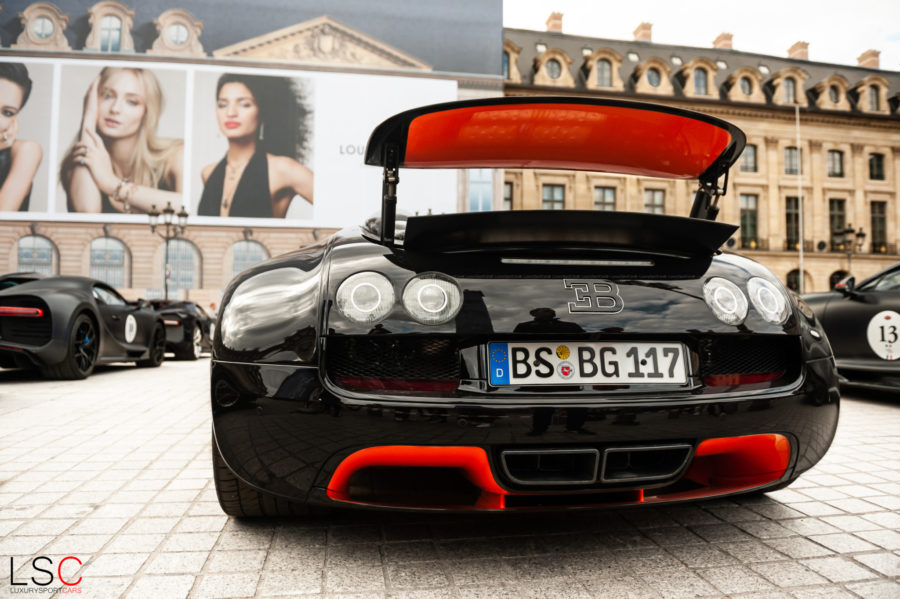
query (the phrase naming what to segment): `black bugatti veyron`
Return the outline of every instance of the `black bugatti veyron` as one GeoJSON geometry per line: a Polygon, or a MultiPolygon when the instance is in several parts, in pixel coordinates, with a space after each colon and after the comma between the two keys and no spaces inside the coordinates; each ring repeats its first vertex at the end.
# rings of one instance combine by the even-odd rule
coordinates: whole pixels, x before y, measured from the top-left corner
{"type": "Polygon", "coordinates": [[[729,169],[744,147],[745,134],[727,122],[695,112],[641,103],[573,98],[503,98],[434,105],[398,114],[374,129],[365,161],[384,170],[382,215],[297,252],[269,260],[242,273],[227,288],[212,352],[211,389],[215,483],[224,512],[238,516],[300,513],[314,505],[453,510],[515,510],[661,503],[773,489],[790,483],[824,456],[838,419],[839,396],[832,352],[817,320],[762,265],[719,249],[737,228],[714,221],[729,169]],[[700,180],[690,217],[617,212],[523,211],[397,217],[399,168],[562,168],[700,180]]]}
{"type": "Polygon", "coordinates": [[[157,367],[164,361],[165,334],[162,319],[146,301],[128,302],[112,287],[100,281],[84,277],[66,276],[44,277],[18,273],[2,277],[0,291],[0,367],[39,368],[45,377],[63,379],[84,379],[92,373],[96,365],[117,362],[135,362],[140,366],[157,367]]]}

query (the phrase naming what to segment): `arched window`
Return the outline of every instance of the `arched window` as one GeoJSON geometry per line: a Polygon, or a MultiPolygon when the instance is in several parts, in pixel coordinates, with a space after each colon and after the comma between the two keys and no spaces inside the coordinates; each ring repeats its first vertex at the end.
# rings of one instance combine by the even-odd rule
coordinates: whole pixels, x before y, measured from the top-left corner
{"type": "MultiPolygon", "coordinates": [[[[201,287],[201,279],[200,275],[201,259],[200,252],[192,242],[182,239],[174,239],[169,242],[168,251],[168,271],[165,275],[168,279],[168,287],[170,291],[177,290],[187,290],[201,287]]],[[[162,269],[165,274],[165,261],[162,269]]]]}
{"type": "Polygon", "coordinates": [[[750,78],[745,76],[741,78],[739,82],[741,90],[743,94],[748,96],[752,94],[753,90],[753,84],[750,78]]]}
{"type": "Polygon", "coordinates": [[[835,285],[843,279],[848,276],[847,271],[839,270],[832,273],[829,278],[828,290],[834,289],[835,285]]]}
{"type": "Polygon", "coordinates": [[[795,269],[790,271],[787,275],[786,280],[786,284],[788,288],[796,292],[800,291],[799,290],[799,269],[795,269]]]}
{"type": "Polygon", "coordinates": [[[829,94],[829,98],[831,102],[837,104],[840,100],[840,92],[839,88],[835,85],[831,85],[828,92],[829,94]]]}
{"type": "Polygon", "coordinates": [[[113,287],[120,288],[131,286],[131,268],[129,250],[122,241],[108,237],[101,237],[91,241],[90,248],[90,276],[104,282],[113,287]]]}
{"type": "Polygon", "coordinates": [[[100,24],[100,51],[107,52],[119,52],[121,49],[122,27],[122,22],[119,17],[112,15],[106,15],[102,17],[100,24]]]}
{"type": "Polygon", "coordinates": [[[601,87],[612,87],[612,66],[610,61],[606,59],[600,59],[597,63],[597,84],[601,87]]]}
{"type": "Polygon", "coordinates": [[[869,85],[869,109],[872,111],[880,111],[880,88],[876,85],[869,85]]]}
{"type": "Polygon", "coordinates": [[[58,274],[58,250],[52,241],[45,237],[37,235],[29,235],[18,239],[17,256],[17,272],[35,272],[47,275],[53,275],[58,274]]]}
{"type": "Polygon", "coordinates": [[[263,245],[258,242],[249,240],[237,241],[232,247],[233,259],[232,277],[252,266],[268,258],[268,253],[263,245]]]}
{"type": "Polygon", "coordinates": [[[796,103],[797,99],[796,86],[796,81],[791,77],[786,77],[783,82],[784,92],[784,96],[783,96],[785,104],[792,104],[796,103]]]}
{"type": "Polygon", "coordinates": [[[658,87],[661,82],[661,75],[659,70],[655,68],[650,68],[647,72],[647,80],[649,84],[653,87],[658,87]]]}
{"type": "Polygon", "coordinates": [[[708,95],[708,72],[703,68],[696,68],[694,71],[694,93],[697,95],[708,95]]]}

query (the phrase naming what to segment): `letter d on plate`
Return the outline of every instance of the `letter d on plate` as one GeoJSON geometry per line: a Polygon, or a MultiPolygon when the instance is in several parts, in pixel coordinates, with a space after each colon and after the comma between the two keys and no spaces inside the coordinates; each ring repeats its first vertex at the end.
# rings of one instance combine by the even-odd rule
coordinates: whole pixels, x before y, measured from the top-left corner
{"type": "Polygon", "coordinates": [[[509,357],[508,344],[504,343],[490,343],[488,349],[488,354],[491,384],[494,385],[508,385],[510,382],[509,367],[509,357]]]}

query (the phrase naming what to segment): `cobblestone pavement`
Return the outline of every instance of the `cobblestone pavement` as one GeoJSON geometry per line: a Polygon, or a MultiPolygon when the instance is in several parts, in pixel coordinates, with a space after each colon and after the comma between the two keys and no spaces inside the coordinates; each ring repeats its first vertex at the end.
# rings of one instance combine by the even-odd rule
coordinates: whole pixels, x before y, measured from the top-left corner
{"type": "Polygon", "coordinates": [[[0,573],[2,595],[22,596],[50,576],[33,568],[31,559],[46,555],[37,565],[55,574],[49,589],[81,590],[81,597],[335,597],[446,598],[717,597],[900,598],[900,397],[845,398],[836,442],[822,463],[787,489],[760,496],[661,508],[521,516],[427,516],[344,512],[307,519],[246,522],[230,519],[220,512],[211,478],[207,359],[195,363],[170,361],[158,369],[106,367],[84,382],[48,382],[16,372],[0,371],[0,573]],[[65,588],[56,576],[62,558],[75,557],[62,563],[62,578],[79,585],[65,588]],[[24,586],[10,587],[9,568],[24,586]]]}

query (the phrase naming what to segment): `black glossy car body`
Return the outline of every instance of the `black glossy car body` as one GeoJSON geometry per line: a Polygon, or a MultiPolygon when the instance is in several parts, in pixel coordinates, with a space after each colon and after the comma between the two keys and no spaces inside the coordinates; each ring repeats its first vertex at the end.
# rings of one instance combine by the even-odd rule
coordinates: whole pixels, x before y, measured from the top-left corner
{"type": "Polygon", "coordinates": [[[113,288],[100,281],[82,277],[56,276],[52,277],[34,277],[0,291],[0,365],[7,367],[40,368],[45,376],[52,378],[77,379],[89,376],[97,364],[132,361],[144,366],[157,366],[162,363],[165,338],[162,319],[146,302],[128,302],[113,288]]]}
{"type": "Polygon", "coordinates": [[[199,358],[202,351],[209,351],[211,347],[211,340],[214,329],[214,320],[201,306],[189,301],[179,301],[151,300],[152,306],[163,318],[166,329],[166,351],[173,352],[178,359],[195,360],[199,358]]]}
{"type": "Polygon", "coordinates": [[[869,385],[900,391],[900,306],[900,262],[856,284],[854,278],[850,277],[841,282],[830,292],[803,295],[804,299],[821,323],[833,348],[836,362],[840,374],[854,383],[869,385]]]}
{"type": "MultiPolygon", "coordinates": [[[[524,211],[395,218],[390,206],[363,227],[347,229],[313,246],[264,262],[240,274],[226,289],[213,346],[211,376],[215,479],[222,509],[236,516],[299,513],[308,505],[339,505],[394,509],[501,510],[651,504],[783,487],[816,463],[827,451],[837,424],[839,396],[832,352],[813,314],[803,312],[768,270],[749,259],[716,251],[736,228],[708,220],[715,207],[698,193],[702,218],[612,212],[524,211]],[[772,324],[752,307],[740,324],[719,321],[704,298],[706,284],[721,277],[745,290],[752,278],[762,279],[784,292],[788,312],[782,324],[772,324]],[[415,280],[438,273],[459,290],[459,310],[441,324],[421,324],[402,298],[415,280]],[[380,290],[377,299],[391,306],[373,323],[356,321],[338,304],[340,287],[358,273],[379,273],[393,290],[380,290]],[[594,382],[504,384],[496,367],[504,346],[514,358],[504,363],[543,376],[546,360],[564,378],[574,370],[594,382]],[[655,382],[677,371],[678,357],[656,368],[667,349],[684,356],[686,380],[655,382]],[[535,348],[526,360],[516,351],[535,348]]],[[[386,168],[385,198],[393,192],[386,168]]]]}

